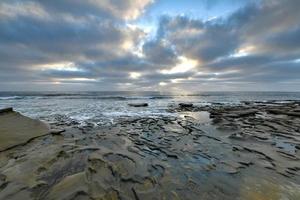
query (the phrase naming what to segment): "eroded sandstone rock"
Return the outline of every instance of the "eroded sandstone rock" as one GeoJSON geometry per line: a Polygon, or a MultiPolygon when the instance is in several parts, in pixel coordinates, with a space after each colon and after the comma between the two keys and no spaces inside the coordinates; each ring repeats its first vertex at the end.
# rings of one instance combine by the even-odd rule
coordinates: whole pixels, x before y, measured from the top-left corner
{"type": "Polygon", "coordinates": [[[299,156],[300,138],[299,130],[300,126],[299,118],[288,115],[273,114],[266,111],[273,109],[286,111],[298,109],[298,105],[293,103],[279,104],[272,102],[263,103],[253,102],[246,105],[229,105],[217,104],[208,107],[194,106],[189,110],[173,107],[169,112],[178,113],[178,117],[170,116],[153,118],[149,117],[123,118],[110,125],[102,126],[90,126],[78,127],[76,123],[66,124],[60,121],[52,126],[59,130],[65,129],[64,133],[58,136],[51,134],[36,138],[28,143],[0,152],[0,199],[151,199],[215,199],[246,199],[248,193],[244,194],[245,191],[253,193],[263,190],[266,195],[260,194],[260,199],[268,199],[267,195],[275,192],[278,196],[293,200],[299,200],[300,168],[299,156]],[[262,187],[266,185],[276,185],[281,189],[275,190],[262,187]],[[205,123],[201,123],[203,114],[212,121],[205,119],[205,123]],[[200,115],[199,111],[205,111],[200,115]]]}
{"type": "Polygon", "coordinates": [[[34,138],[45,135],[49,133],[49,126],[44,123],[40,121],[29,118],[24,116],[19,113],[9,111],[11,112],[3,112],[0,116],[0,152],[18,145],[24,144],[34,138]]]}

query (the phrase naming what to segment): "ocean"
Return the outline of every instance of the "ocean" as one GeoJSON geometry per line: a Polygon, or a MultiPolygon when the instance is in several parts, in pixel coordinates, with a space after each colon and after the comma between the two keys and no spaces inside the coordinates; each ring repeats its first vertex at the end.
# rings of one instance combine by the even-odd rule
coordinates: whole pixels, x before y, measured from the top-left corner
{"type": "Polygon", "coordinates": [[[74,121],[82,125],[89,123],[96,125],[101,125],[109,123],[114,123],[115,120],[125,117],[151,117],[172,116],[177,115],[167,111],[167,107],[183,102],[189,102],[198,105],[210,105],[214,103],[231,104],[239,104],[243,101],[281,101],[300,100],[300,92],[204,92],[185,95],[157,92],[0,92],[0,108],[12,107],[17,111],[27,116],[49,122],[56,122],[58,119],[68,121],[74,121]],[[128,106],[129,103],[148,103],[149,107],[142,107],[138,108],[128,106]]]}

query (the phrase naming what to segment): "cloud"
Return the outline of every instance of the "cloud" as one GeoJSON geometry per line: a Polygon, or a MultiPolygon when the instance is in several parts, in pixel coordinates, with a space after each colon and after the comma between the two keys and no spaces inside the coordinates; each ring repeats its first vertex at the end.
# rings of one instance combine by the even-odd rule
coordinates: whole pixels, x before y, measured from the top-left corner
{"type": "MultiPolygon", "coordinates": [[[[265,89],[271,89],[273,84],[275,89],[288,89],[295,90],[300,88],[298,74],[299,74],[300,44],[299,36],[300,32],[300,2],[291,0],[250,1],[247,5],[227,16],[217,18],[210,20],[204,20],[186,15],[172,16],[158,16],[157,31],[155,35],[149,36],[137,22],[149,5],[156,2],[149,0],[105,0],[101,1],[91,0],[55,0],[49,1],[27,0],[2,0],[0,6],[0,90],[6,90],[19,88],[24,89],[40,88],[45,89],[55,89],[60,82],[59,89],[69,89],[76,83],[76,88],[93,90],[143,89],[152,90],[167,88],[184,88],[184,90],[225,90],[250,89],[256,84],[265,89]],[[82,83],[82,87],[77,86],[82,83]]],[[[220,1],[209,2],[208,7],[217,7],[220,1]]]]}
{"type": "MultiPolygon", "coordinates": [[[[274,84],[288,80],[299,84],[299,78],[292,74],[297,74],[300,67],[299,63],[291,62],[299,57],[299,28],[300,24],[298,20],[300,16],[296,8],[300,8],[299,2],[290,1],[282,2],[284,1],[264,1],[259,4],[255,3],[251,3],[235,12],[227,18],[218,18],[211,21],[204,21],[186,16],[169,17],[165,16],[161,18],[157,35],[159,39],[167,41],[173,45],[175,51],[180,55],[185,55],[198,60],[198,73],[211,73],[201,78],[200,80],[198,74],[190,77],[198,77],[197,79],[190,78],[190,80],[184,82],[201,83],[222,81],[227,84],[226,81],[239,82],[262,82],[273,82],[274,84]],[[231,74],[225,73],[236,69],[240,73],[231,74]],[[221,74],[226,74],[226,79],[221,78],[221,74]]],[[[292,90],[298,86],[290,85],[292,90]]]]}
{"type": "Polygon", "coordinates": [[[221,23],[203,22],[199,20],[190,19],[189,17],[185,16],[179,16],[174,18],[170,18],[166,17],[162,19],[160,24],[159,35],[161,35],[169,41],[176,46],[176,50],[177,50],[179,54],[184,54],[188,56],[196,59],[200,59],[205,61],[209,61],[229,54],[237,47],[239,43],[237,35],[237,31],[226,24],[221,23]]]}
{"type": "Polygon", "coordinates": [[[176,64],[176,63],[178,60],[176,53],[170,44],[166,44],[164,41],[160,40],[156,40],[152,41],[153,40],[146,42],[143,46],[143,52],[149,62],[153,63],[157,65],[164,65],[168,66],[176,64]]]}
{"type": "Polygon", "coordinates": [[[153,0],[103,0],[99,1],[95,0],[61,0],[44,1],[32,0],[2,0],[0,7],[0,16],[5,17],[25,16],[27,15],[43,17],[57,15],[68,17],[93,17],[105,19],[133,20],[140,16],[143,12],[145,8],[153,2],[153,0]]]}
{"type": "MultiPolygon", "coordinates": [[[[99,71],[120,67],[125,68],[131,66],[135,69],[139,61],[135,60],[129,49],[122,48],[122,44],[126,41],[131,43],[135,47],[144,35],[144,31],[140,29],[127,27],[124,20],[122,25],[119,20],[128,18],[127,13],[140,12],[152,1],[139,1],[134,4],[134,1],[123,1],[117,2],[116,6],[110,5],[113,1],[66,1],[57,2],[53,1],[4,1],[0,3],[0,44],[0,65],[1,73],[8,77],[17,70],[24,74],[33,73],[40,75],[39,80],[45,78],[46,82],[52,76],[70,78],[73,76],[79,78],[86,78],[90,76],[94,77],[99,75],[99,71]],[[87,68],[84,72],[74,72],[52,69],[41,71],[40,66],[46,64],[60,63],[62,62],[72,62],[87,68]],[[111,12],[110,9],[117,9],[111,12]],[[115,20],[118,15],[119,19],[115,20]]],[[[20,79],[16,76],[16,81],[20,79]]]]}

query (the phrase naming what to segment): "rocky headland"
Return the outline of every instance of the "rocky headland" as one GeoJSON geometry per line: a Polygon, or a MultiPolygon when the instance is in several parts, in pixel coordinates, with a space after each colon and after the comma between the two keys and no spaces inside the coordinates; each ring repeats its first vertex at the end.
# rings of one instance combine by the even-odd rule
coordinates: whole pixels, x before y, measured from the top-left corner
{"type": "Polygon", "coordinates": [[[201,106],[184,103],[168,107],[168,112],[177,114],[175,116],[123,118],[109,125],[97,126],[90,124],[82,126],[75,122],[67,122],[62,118],[48,125],[40,121],[31,119],[9,109],[0,112],[0,199],[142,199],[229,199],[253,200],[262,199],[287,199],[296,200],[300,199],[300,102],[294,101],[277,102],[272,100],[267,102],[244,102],[240,105],[216,104],[201,106]]]}

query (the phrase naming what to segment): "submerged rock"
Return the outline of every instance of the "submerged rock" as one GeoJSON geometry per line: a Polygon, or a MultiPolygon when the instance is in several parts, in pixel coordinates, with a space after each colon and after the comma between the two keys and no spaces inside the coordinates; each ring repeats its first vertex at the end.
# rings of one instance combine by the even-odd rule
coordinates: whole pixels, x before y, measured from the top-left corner
{"type": "Polygon", "coordinates": [[[128,106],[135,107],[147,107],[148,105],[148,103],[131,103],[127,105],[130,105],[128,106]]]}
{"type": "Polygon", "coordinates": [[[182,108],[189,108],[193,107],[193,104],[191,103],[179,103],[179,106],[182,108]]]}
{"type": "Polygon", "coordinates": [[[11,107],[7,107],[9,108],[0,109],[0,114],[6,113],[9,112],[13,112],[13,108],[11,107]]]}
{"type": "Polygon", "coordinates": [[[65,132],[65,129],[51,129],[50,132],[52,135],[61,135],[61,133],[65,132]]]}

